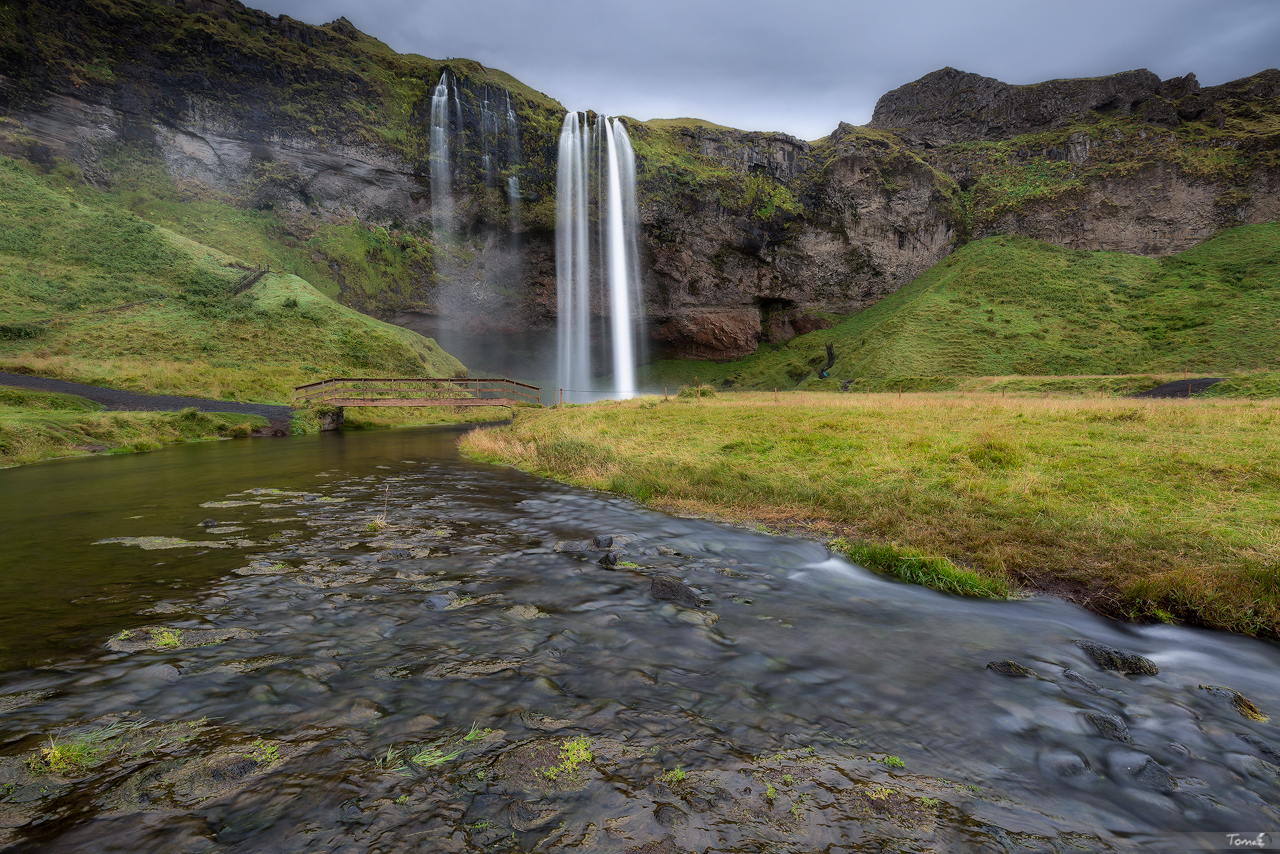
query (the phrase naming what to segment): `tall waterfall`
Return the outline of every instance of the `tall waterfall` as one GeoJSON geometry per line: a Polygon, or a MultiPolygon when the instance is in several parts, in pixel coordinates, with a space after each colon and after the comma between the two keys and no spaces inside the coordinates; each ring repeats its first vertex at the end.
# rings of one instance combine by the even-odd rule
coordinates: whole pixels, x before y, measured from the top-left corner
{"type": "Polygon", "coordinates": [[[568,401],[592,399],[591,297],[593,280],[600,283],[598,308],[609,316],[608,336],[614,396],[631,397],[636,392],[637,324],[643,321],[638,251],[634,153],[623,122],[600,115],[592,129],[580,113],[567,114],[559,140],[556,211],[556,254],[558,314],[557,341],[557,381],[568,401]],[[598,224],[594,234],[589,224],[593,202],[598,224]]]}
{"type": "Polygon", "coordinates": [[[433,231],[438,238],[448,233],[452,229],[453,209],[451,179],[450,140],[450,106],[448,76],[447,71],[442,74],[438,84],[433,91],[431,104],[429,150],[433,231]]]}

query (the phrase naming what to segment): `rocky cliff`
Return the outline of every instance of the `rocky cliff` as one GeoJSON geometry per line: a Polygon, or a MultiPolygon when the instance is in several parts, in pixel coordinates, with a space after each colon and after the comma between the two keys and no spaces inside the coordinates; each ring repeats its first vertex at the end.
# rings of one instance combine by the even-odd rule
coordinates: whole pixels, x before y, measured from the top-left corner
{"type": "MultiPolygon", "coordinates": [[[[319,27],[268,16],[229,0],[171,3],[152,0],[18,0],[0,11],[0,101],[8,118],[0,132],[0,148],[48,167],[70,161],[91,185],[112,188],[127,157],[154,158],[184,194],[260,211],[341,299],[359,309],[430,331],[511,336],[554,328],[554,153],[563,108],[506,75],[471,62],[398,55],[341,20],[319,27]],[[448,240],[432,233],[427,124],[432,89],[447,69],[456,103],[452,198],[458,227],[448,240]],[[518,127],[518,156],[495,165],[487,156],[486,104],[509,99],[518,127]],[[341,225],[345,242],[325,238],[341,225]],[[503,191],[516,178],[520,194],[503,191]]],[[[841,126],[825,139],[807,142],[781,134],[749,133],[693,121],[628,122],[637,154],[646,300],[652,333],[661,352],[699,358],[731,358],[827,323],[902,287],[968,239],[996,233],[1022,234],[1066,246],[1161,256],[1187,248],[1227,225],[1280,220],[1280,72],[1270,71],[1223,86],[1200,88],[1193,75],[1163,82],[1146,71],[1020,87],[945,68],[883,96],[868,127],[841,126]]]]}

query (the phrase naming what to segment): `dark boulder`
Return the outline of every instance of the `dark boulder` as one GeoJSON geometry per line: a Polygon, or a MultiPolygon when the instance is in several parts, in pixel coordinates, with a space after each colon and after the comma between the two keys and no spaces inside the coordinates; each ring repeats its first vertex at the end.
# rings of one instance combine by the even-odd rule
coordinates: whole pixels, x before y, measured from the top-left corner
{"type": "Polygon", "coordinates": [[[593,544],[594,548],[599,549],[609,549],[613,547],[614,543],[614,539],[612,535],[598,535],[594,537],[593,544]]]}
{"type": "Polygon", "coordinates": [[[1107,738],[1124,743],[1133,743],[1133,739],[1123,719],[1115,715],[1099,713],[1088,713],[1084,716],[1090,721],[1100,734],[1107,738]]]}
{"type": "Polygon", "coordinates": [[[1101,668],[1128,674],[1157,675],[1160,671],[1155,663],[1144,657],[1130,653],[1091,640],[1079,640],[1075,643],[1101,668]]]}
{"type": "Polygon", "coordinates": [[[599,565],[609,569],[615,568],[618,562],[618,556],[616,552],[610,551],[601,556],[597,562],[599,565]]]}
{"type": "Polygon", "coordinates": [[[1063,670],[1064,678],[1076,683],[1087,689],[1096,693],[1101,692],[1102,686],[1098,683],[1084,676],[1077,671],[1069,668],[1063,670]]]}
{"type": "Polygon", "coordinates": [[[686,607],[695,608],[699,606],[698,600],[692,589],[682,582],[669,576],[658,576],[653,579],[650,587],[649,594],[652,598],[662,601],[671,601],[686,607]]]}
{"type": "Polygon", "coordinates": [[[1037,677],[1035,671],[1016,662],[1009,660],[990,661],[985,667],[1001,675],[1013,677],[1037,677]]]}

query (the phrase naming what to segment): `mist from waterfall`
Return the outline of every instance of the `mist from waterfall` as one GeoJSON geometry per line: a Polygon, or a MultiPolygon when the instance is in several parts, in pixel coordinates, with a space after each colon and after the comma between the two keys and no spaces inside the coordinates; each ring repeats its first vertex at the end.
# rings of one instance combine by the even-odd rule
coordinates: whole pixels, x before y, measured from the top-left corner
{"type": "Polygon", "coordinates": [[[565,390],[565,401],[590,401],[605,393],[611,397],[627,398],[635,395],[639,336],[637,327],[643,320],[638,251],[634,153],[624,123],[599,115],[593,128],[587,124],[585,115],[573,112],[566,115],[559,140],[556,209],[557,327],[557,384],[565,390]],[[609,340],[607,349],[613,381],[611,390],[593,390],[592,331],[609,340]],[[601,313],[609,316],[608,329],[592,330],[591,313],[593,283],[597,283],[596,302],[601,313]],[[598,227],[593,231],[589,223],[594,209],[598,227]]]}

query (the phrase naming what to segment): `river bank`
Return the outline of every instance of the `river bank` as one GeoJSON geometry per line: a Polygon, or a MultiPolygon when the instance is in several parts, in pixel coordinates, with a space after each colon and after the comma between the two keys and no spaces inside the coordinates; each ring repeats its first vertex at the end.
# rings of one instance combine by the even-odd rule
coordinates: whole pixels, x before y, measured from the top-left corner
{"type": "MultiPolygon", "coordinates": [[[[0,468],[52,459],[101,453],[137,453],[177,443],[218,439],[314,433],[321,428],[313,411],[284,406],[143,393],[27,375],[0,372],[0,468]]],[[[351,408],[345,421],[345,429],[362,430],[464,423],[483,423],[508,418],[508,409],[396,407],[351,408]]]]}
{"type": "Polygon", "coordinates": [[[470,434],[461,441],[464,454],[574,483],[624,494],[671,511],[806,533],[832,541],[864,565],[950,591],[1000,596],[1009,588],[1059,595],[1107,616],[1139,621],[1175,621],[1268,637],[1280,628],[1280,544],[1273,535],[1280,518],[1280,451],[1275,429],[1280,407],[1275,401],[1054,399],[949,393],[843,395],[742,393],[701,400],[653,398],[519,413],[513,426],[470,434]]]}

